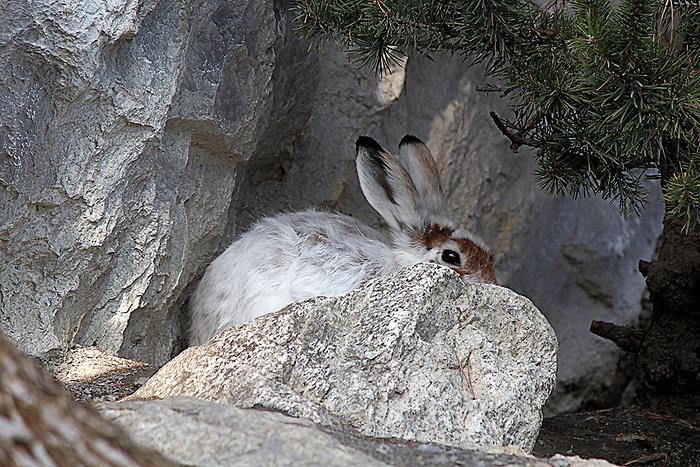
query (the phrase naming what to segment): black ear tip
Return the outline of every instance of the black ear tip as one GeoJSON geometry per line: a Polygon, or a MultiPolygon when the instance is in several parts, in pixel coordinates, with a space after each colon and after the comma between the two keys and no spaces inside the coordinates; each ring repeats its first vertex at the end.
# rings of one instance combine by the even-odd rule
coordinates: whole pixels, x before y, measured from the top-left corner
{"type": "Polygon", "coordinates": [[[359,150],[360,147],[377,152],[381,152],[384,151],[381,145],[372,138],[367,136],[360,136],[356,141],[356,150],[359,150]]]}
{"type": "Polygon", "coordinates": [[[399,146],[403,146],[405,144],[416,144],[414,143],[424,144],[422,140],[421,140],[415,136],[407,134],[402,139],[399,144],[399,146]]]}

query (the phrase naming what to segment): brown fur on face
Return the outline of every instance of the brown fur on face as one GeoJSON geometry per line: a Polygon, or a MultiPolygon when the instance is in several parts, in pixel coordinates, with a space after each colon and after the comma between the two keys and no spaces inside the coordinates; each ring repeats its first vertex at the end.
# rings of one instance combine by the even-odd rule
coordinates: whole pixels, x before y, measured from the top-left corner
{"type": "Polygon", "coordinates": [[[418,236],[420,240],[429,250],[443,243],[448,240],[454,231],[454,230],[448,227],[431,224],[423,232],[419,232],[418,236]]]}
{"type": "Polygon", "coordinates": [[[492,262],[492,258],[490,254],[470,240],[462,238],[455,238],[451,236],[454,232],[451,228],[434,224],[430,224],[423,232],[418,232],[418,238],[425,246],[429,250],[440,246],[448,240],[452,240],[458,244],[463,261],[462,267],[454,268],[460,276],[480,274],[485,282],[496,284],[497,280],[492,262]]]}
{"type": "Polygon", "coordinates": [[[485,282],[496,284],[497,280],[493,266],[492,259],[490,254],[468,239],[462,239],[452,238],[459,245],[462,255],[464,263],[462,269],[465,275],[471,275],[480,273],[485,282]]]}

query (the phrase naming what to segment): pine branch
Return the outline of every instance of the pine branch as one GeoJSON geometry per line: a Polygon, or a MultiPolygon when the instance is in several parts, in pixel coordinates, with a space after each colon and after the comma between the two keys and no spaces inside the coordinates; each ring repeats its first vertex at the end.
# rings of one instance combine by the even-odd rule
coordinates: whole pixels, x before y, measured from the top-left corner
{"type": "Polygon", "coordinates": [[[503,80],[498,93],[510,99],[516,114],[512,122],[490,113],[496,127],[508,138],[514,151],[525,145],[534,148],[540,186],[556,194],[577,197],[598,193],[626,213],[638,212],[646,197],[641,181],[647,168],[659,170],[667,182],[663,186],[668,216],[685,218],[688,227],[697,220],[700,190],[695,168],[700,160],[700,20],[697,9],[682,8],[679,0],[621,0],[616,6],[609,0],[572,0],[571,9],[556,2],[539,9],[528,0],[328,0],[297,0],[298,25],[310,38],[333,38],[360,57],[360,63],[381,72],[392,64],[400,54],[450,51],[469,56],[472,63],[486,62],[489,75],[503,80]],[[670,21],[662,8],[664,4],[674,4],[674,20],[670,21]],[[661,32],[672,26],[669,40],[661,40],[661,32]]]}

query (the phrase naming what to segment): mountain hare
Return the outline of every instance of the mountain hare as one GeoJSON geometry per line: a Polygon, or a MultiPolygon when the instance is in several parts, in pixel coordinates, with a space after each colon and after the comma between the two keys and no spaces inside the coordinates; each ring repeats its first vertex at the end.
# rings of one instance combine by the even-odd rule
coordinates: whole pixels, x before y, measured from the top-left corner
{"type": "Polygon", "coordinates": [[[208,268],[191,299],[191,344],[200,345],[228,326],[242,324],[290,304],[316,296],[338,296],[353,290],[368,279],[382,273],[424,262],[435,262],[452,268],[466,281],[496,283],[490,251],[479,238],[464,230],[460,230],[448,216],[435,162],[427,146],[417,138],[407,135],[400,142],[398,157],[394,156],[369,137],[360,137],[356,143],[356,167],[362,192],[373,208],[384,218],[390,229],[391,242],[387,242],[381,233],[348,216],[312,210],[263,218],[224,251],[208,268]]]}

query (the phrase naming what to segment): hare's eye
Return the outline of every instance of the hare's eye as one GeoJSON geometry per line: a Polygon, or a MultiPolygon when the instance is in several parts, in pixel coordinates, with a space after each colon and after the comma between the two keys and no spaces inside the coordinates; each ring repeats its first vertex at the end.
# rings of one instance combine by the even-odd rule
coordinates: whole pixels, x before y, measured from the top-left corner
{"type": "Polygon", "coordinates": [[[456,252],[452,250],[447,249],[443,251],[442,255],[442,259],[445,263],[457,266],[459,266],[461,263],[460,255],[456,252]]]}

